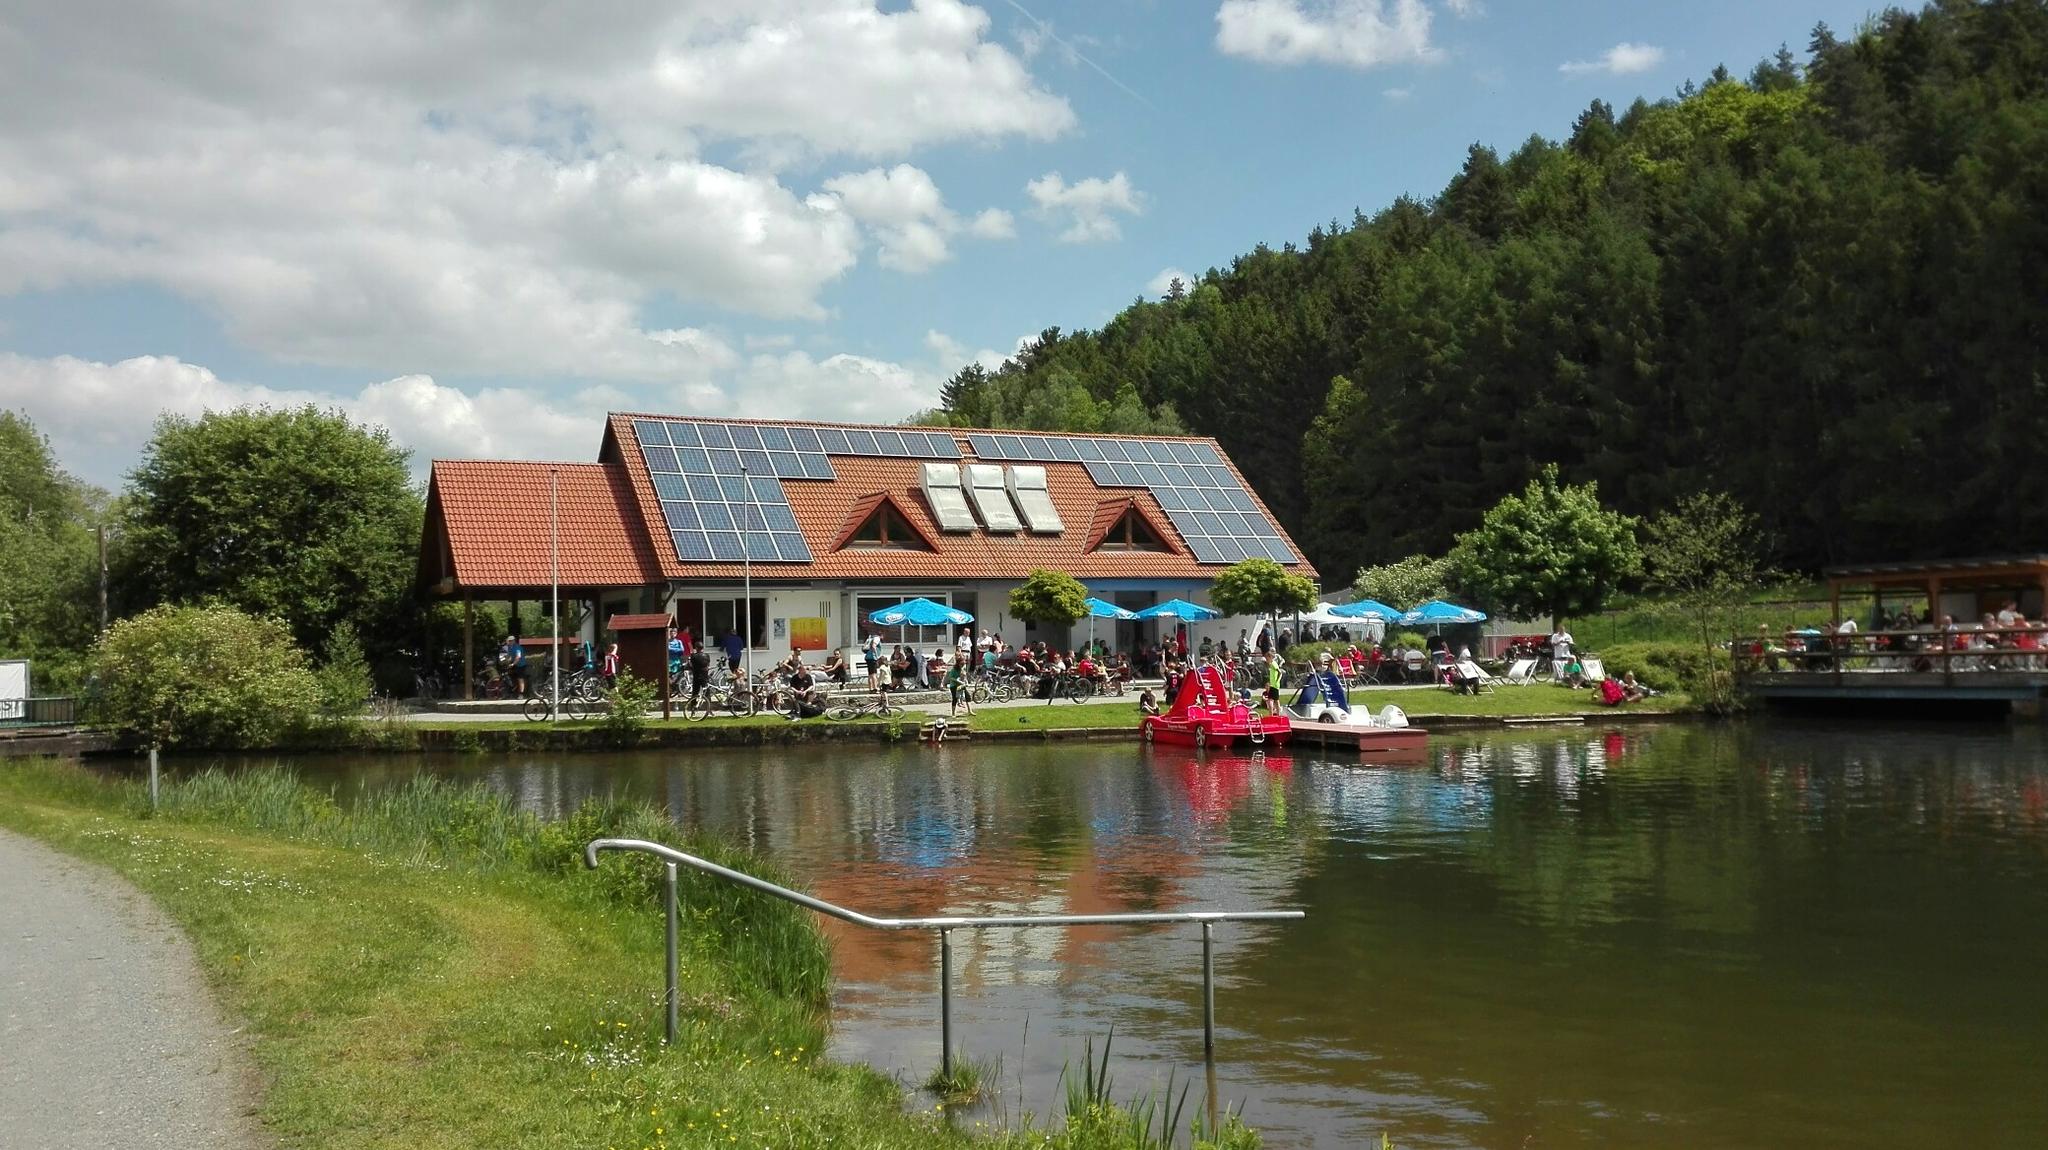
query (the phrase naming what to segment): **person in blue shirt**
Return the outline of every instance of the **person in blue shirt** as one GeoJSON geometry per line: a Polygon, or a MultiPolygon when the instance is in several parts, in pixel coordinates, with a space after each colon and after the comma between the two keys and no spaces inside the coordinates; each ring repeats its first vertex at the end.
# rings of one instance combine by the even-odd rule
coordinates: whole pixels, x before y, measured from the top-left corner
{"type": "Polygon", "coordinates": [[[516,636],[508,635],[499,652],[498,661],[502,673],[510,679],[514,694],[523,697],[527,692],[527,674],[528,666],[525,651],[516,636]]]}
{"type": "Polygon", "coordinates": [[[729,672],[736,675],[741,670],[744,650],[744,641],[737,631],[728,631],[720,643],[727,658],[729,672]]]}
{"type": "Polygon", "coordinates": [[[669,674],[673,680],[680,672],[689,653],[689,646],[682,633],[676,628],[670,628],[667,646],[669,674]]]}

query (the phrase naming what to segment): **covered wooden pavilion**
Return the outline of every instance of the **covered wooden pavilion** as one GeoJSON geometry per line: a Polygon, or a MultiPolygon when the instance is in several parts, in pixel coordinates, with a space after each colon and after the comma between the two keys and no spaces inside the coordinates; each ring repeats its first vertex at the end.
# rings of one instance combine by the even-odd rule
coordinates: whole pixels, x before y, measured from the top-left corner
{"type": "Polygon", "coordinates": [[[1968,621],[1997,610],[2006,598],[2016,602],[2021,613],[2038,620],[2048,608],[2048,555],[2036,554],[1984,558],[1895,562],[1834,567],[1825,570],[1834,624],[1841,624],[1843,595],[1866,596],[1879,611],[1887,599],[1924,598],[1935,623],[1946,613],[1968,621]]]}

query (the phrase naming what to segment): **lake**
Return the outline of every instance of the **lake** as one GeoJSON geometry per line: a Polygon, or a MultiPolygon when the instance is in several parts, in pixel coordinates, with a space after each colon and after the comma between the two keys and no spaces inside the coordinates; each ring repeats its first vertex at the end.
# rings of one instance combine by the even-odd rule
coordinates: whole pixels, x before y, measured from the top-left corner
{"type": "MultiPolygon", "coordinates": [[[[1073,913],[1185,909],[1301,908],[1302,922],[1217,928],[1218,1092],[1277,1146],[1353,1146],[1389,1133],[1399,1147],[1872,1146],[2044,1146],[2048,1131],[2048,746],[2041,727],[1764,722],[1440,737],[1418,764],[1363,767],[1322,752],[1255,758],[1145,750],[1133,745],[805,748],[610,756],[308,758],[296,764],[312,780],[384,786],[421,769],[486,781],[545,814],[612,789],[667,803],[686,827],[721,833],[781,860],[817,895],[872,914],[1073,913]]],[[[955,931],[955,1048],[1001,1062],[1001,1096],[981,1118],[1056,1111],[1060,1069],[1112,1031],[1118,1095],[1194,1075],[1191,1114],[1202,1093],[1198,928],[955,931]]],[[[936,945],[930,935],[863,933],[838,927],[834,1051],[918,1082],[938,1061],[936,945]]]]}

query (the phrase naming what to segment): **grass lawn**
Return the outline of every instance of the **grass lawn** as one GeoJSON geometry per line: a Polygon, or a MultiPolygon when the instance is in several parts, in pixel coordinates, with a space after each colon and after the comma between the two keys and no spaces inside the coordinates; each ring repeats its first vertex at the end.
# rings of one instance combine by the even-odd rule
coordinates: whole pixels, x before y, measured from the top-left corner
{"type": "MultiPolygon", "coordinates": [[[[285,1146],[326,1148],[879,1147],[1013,1146],[1143,1147],[1123,1108],[1092,1105],[1048,1133],[979,1136],[950,1129],[927,1105],[906,1114],[898,1087],[870,1070],[820,1059],[830,964],[821,934],[796,909],[705,878],[685,883],[682,1038],[674,1050],[660,1044],[661,931],[651,860],[609,858],[597,873],[580,868],[580,842],[602,833],[678,839],[657,810],[588,805],[563,824],[541,824],[486,791],[423,779],[345,812],[325,793],[279,772],[207,773],[167,784],[162,814],[150,817],[140,787],[66,764],[12,762],[0,768],[0,824],[115,868],[184,924],[227,1011],[247,1024],[267,1086],[261,1117],[285,1146]]],[[[758,874],[762,864],[702,843],[699,847],[758,874]]],[[[1256,1146],[1256,1137],[1237,1127],[1220,1145],[1256,1146]]]]}
{"type": "MultiPolygon", "coordinates": [[[[1605,711],[1591,691],[1570,689],[1551,684],[1541,683],[1524,686],[1501,686],[1478,696],[1456,694],[1442,690],[1377,691],[1373,690],[1355,691],[1350,696],[1354,706],[1363,705],[1375,711],[1390,703],[1400,707],[1412,719],[1423,723],[1431,716],[1538,716],[1605,711]]],[[[1683,694],[1672,693],[1626,705],[1616,710],[1670,712],[1685,710],[1689,702],[1683,694]]]]}

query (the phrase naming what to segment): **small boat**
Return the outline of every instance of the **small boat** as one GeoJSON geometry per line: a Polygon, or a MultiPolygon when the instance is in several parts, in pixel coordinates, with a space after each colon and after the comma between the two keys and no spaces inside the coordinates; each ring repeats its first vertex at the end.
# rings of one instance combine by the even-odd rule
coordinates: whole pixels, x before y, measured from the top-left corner
{"type": "Polygon", "coordinates": [[[1375,713],[1364,707],[1353,708],[1341,679],[1328,669],[1312,672],[1288,710],[1294,725],[1294,732],[1307,741],[1328,747],[1356,748],[1362,754],[1392,754],[1421,751],[1426,745],[1427,731],[1410,725],[1403,709],[1390,704],[1375,713]]]}
{"type": "Polygon", "coordinates": [[[1203,666],[1191,670],[1182,678],[1177,695],[1168,711],[1160,715],[1146,715],[1141,721],[1141,734],[1145,742],[1216,749],[1244,742],[1254,747],[1284,745],[1293,731],[1290,719],[1283,715],[1260,716],[1245,704],[1233,700],[1218,668],[1203,666]]]}

